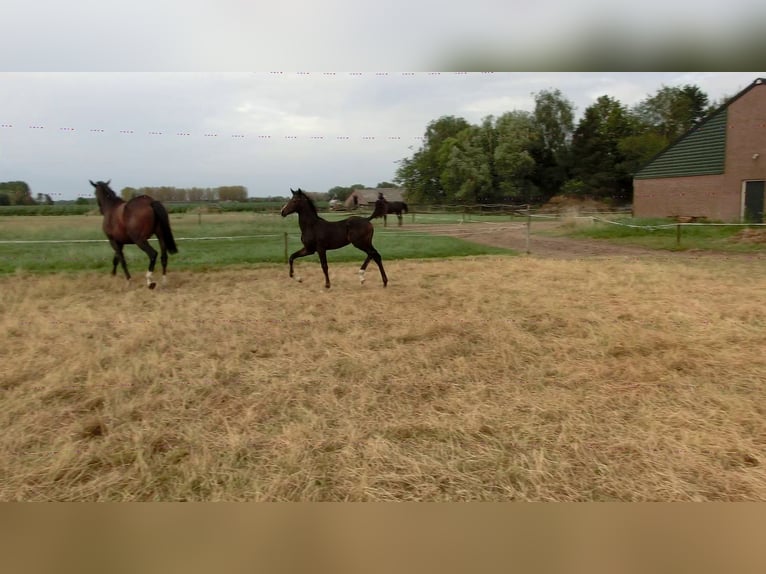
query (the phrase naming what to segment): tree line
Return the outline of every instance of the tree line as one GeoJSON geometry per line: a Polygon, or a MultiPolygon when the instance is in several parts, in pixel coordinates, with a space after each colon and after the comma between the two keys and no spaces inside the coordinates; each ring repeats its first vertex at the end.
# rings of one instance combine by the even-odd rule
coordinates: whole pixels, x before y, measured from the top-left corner
{"type": "Polygon", "coordinates": [[[702,90],[693,84],[680,87],[664,87],[634,106],[628,107],[609,95],[601,96],[587,108],[579,121],[575,122],[574,105],[557,89],[541,91],[533,95],[535,104],[534,111],[511,111],[498,116],[487,116],[477,126],[457,116],[443,116],[429,123],[426,128],[422,146],[409,157],[400,160],[394,181],[407,188],[408,200],[417,203],[494,203],[498,202],[543,203],[555,195],[564,194],[621,203],[631,202],[633,192],[632,176],[657,153],[724,103],[713,104],[702,90]]]}
{"type": "Polygon", "coordinates": [[[143,187],[138,188],[128,187],[123,188],[120,193],[122,198],[126,201],[139,195],[148,195],[159,201],[193,202],[202,201],[237,201],[242,202],[247,201],[248,195],[247,188],[239,185],[223,186],[212,188],[193,187],[189,188],[180,188],[169,186],[143,187]]]}
{"type": "MultiPolygon", "coordinates": [[[[234,201],[243,202],[248,200],[247,188],[239,185],[210,188],[193,187],[189,188],[180,188],[168,186],[144,187],[139,188],[125,187],[120,192],[121,197],[126,201],[138,195],[149,195],[161,201],[197,202],[198,201],[234,201]]],[[[11,181],[7,182],[0,182],[0,205],[53,205],[54,201],[49,194],[38,193],[33,197],[30,187],[25,181],[11,181]]],[[[75,203],[88,203],[96,199],[80,197],[75,203]]]]}

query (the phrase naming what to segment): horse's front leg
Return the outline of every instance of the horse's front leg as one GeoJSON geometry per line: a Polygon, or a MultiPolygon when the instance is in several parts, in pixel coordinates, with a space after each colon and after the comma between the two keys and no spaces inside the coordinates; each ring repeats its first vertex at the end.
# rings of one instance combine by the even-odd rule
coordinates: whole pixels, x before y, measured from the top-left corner
{"type": "Polygon", "coordinates": [[[302,278],[296,275],[294,277],[294,268],[293,263],[295,259],[313,254],[315,251],[313,248],[305,247],[296,251],[290,255],[289,260],[289,274],[290,278],[295,278],[298,282],[302,282],[302,278]]]}

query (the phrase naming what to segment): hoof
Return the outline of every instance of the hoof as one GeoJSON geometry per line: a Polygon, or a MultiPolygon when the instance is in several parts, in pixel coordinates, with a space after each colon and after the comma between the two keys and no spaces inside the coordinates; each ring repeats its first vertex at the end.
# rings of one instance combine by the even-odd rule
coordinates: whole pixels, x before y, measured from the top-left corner
{"type": "Polygon", "coordinates": [[[148,284],[148,287],[150,290],[155,289],[156,285],[157,285],[156,282],[152,282],[148,284]]]}

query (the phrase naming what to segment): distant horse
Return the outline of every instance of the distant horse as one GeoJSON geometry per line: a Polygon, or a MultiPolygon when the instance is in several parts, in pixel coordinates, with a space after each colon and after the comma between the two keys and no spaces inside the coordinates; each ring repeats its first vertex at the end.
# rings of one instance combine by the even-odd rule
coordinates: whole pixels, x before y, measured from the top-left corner
{"type": "Polygon", "coordinates": [[[406,203],[402,201],[396,201],[390,202],[380,197],[376,202],[372,218],[379,217],[383,217],[384,223],[384,227],[387,226],[387,214],[396,214],[398,219],[398,225],[401,226],[403,221],[403,213],[408,213],[408,207],[406,203]]]}
{"type": "Polygon", "coordinates": [[[177,254],[177,247],[171,230],[168,213],[161,203],[146,195],[137,196],[126,202],[115,194],[109,186],[110,181],[95,183],[89,180],[94,188],[100,211],[104,217],[102,227],[114,251],[112,276],[116,274],[117,265],[120,263],[127,279],[131,279],[122,249],[125,244],[135,244],[147,254],[150,260],[146,278],[149,289],[154,289],[156,284],[152,277],[157,257],[157,251],[149,244],[148,239],[156,233],[161,251],[161,260],[164,284],[166,277],[168,253],[177,254]]]}
{"type": "Polygon", "coordinates": [[[292,197],[281,211],[282,218],[297,211],[303,248],[291,254],[289,258],[289,276],[294,277],[293,265],[294,259],[317,253],[326,279],[325,287],[330,289],[326,251],[340,248],[350,244],[365,252],[367,256],[359,271],[360,282],[364,283],[364,273],[370,261],[374,260],[380,271],[384,288],[388,281],[379,252],[371,245],[374,229],[369,217],[352,216],[343,220],[331,222],[320,217],[313,202],[301,189],[291,190],[292,197]]]}

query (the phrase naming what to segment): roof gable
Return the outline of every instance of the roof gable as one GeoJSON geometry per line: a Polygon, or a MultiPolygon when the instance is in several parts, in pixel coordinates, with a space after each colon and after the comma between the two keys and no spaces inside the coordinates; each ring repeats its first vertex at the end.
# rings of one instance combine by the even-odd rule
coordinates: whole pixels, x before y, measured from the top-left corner
{"type": "Polygon", "coordinates": [[[635,179],[647,179],[654,178],[720,174],[724,173],[725,165],[727,110],[724,108],[702,122],[675,142],[668,146],[643,168],[634,175],[635,179]]]}
{"type": "Polygon", "coordinates": [[[746,88],[733,97],[703,120],[657,154],[641,169],[635,174],[634,179],[647,179],[656,178],[722,174],[725,170],[725,158],[728,109],[732,103],[757,86],[762,86],[766,80],[758,78],[746,88]]]}
{"type": "Polygon", "coordinates": [[[404,188],[366,188],[362,189],[356,189],[351,193],[346,201],[346,203],[352,202],[355,195],[360,203],[374,204],[378,197],[378,194],[382,192],[385,199],[390,202],[393,201],[403,201],[403,196],[404,188]]]}

